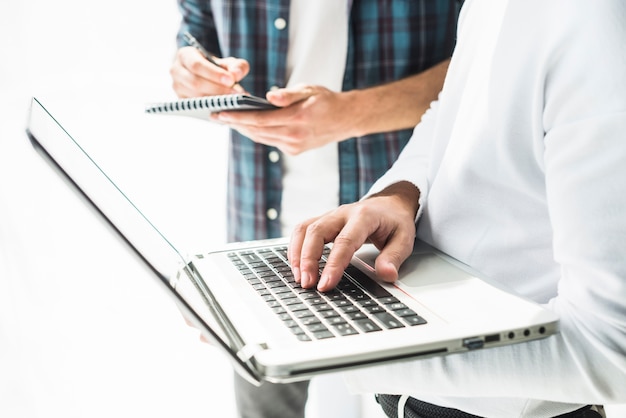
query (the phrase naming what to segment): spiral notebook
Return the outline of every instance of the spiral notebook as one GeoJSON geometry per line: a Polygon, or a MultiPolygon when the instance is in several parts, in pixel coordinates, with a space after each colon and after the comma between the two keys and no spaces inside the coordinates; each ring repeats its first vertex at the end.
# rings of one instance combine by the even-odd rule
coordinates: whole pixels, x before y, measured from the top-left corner
{"type": "Polygon", "coordinates": [[[278,108],[266,100],[256,96],[245,94],[229,94],[225,95],[218,95],[198,97],[177,100],[173,101],[150,103],[146,105],[144,112],[154,114],[166,114],[188,116],[202,118],[206,119],[210,113],[228,110],[266,110],[278,108]]]}
{"type": "MultiPolygon", "coordinates": [[[[101,168],[84,149],[37,100],[33,98],[27,132],[34,146],[89,206],[95,209],[94,220],[106,223],[121,240],[120,244],[129,250],[174,300],[187,317],[215,347],[219,348],[242,376],[255,385],[262,381],[287,382],[308,379],[318,374],[501,346],[544,338],[558,331],[558,318],[555,313],[495,286],[452,258],[418,241],[412,256],[403,264],[398,281],[394,284],[378,281],[373,266],[377,251],[370,245],[361,249],[345,272],[344,277],[335,290],[323,293],[313,289],[304,289],[294,280],[286,255],[287,239],[234,243],[193,256],[175,246],[101,168]]],[[[185,196],[173,195],[162,197],[185,203],[185,196]]],[[[322,269],[328,255],[326,251],[319,262],[322,269]]]]}

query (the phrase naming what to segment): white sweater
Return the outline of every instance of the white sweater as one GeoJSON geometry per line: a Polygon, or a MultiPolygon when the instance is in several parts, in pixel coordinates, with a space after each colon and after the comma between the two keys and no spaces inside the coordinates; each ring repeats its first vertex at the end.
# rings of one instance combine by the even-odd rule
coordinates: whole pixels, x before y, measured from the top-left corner
{"type": "Polygon", "coordinates": [[[427,112],[397,163],[373,188],[371,193],[399,180],[410,180],[422,190],[418,236],[490,277],[551,308],[560,315],[561,334],[540,341],[347,372],[344,376],[354,391],[412,395],[418,399],[488,417],[552,416],[576,409],[579,405],[626,402],[626,2],[622,0],[467,0],[459,24],[458,42],[440,100],[427,112]]]}

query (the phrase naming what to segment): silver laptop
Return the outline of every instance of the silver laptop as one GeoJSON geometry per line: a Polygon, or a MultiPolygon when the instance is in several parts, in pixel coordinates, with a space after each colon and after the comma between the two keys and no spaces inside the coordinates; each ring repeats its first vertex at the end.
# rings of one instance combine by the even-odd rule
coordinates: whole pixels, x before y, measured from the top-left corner
{"type": "MultiPolygon", "coordinates": [[[[499,288],[450,257],[423,243],[416,242],[414,253],[402,266],[398,283],[390,284],[377,281],[372,267],[377,253],[375,249],[366,245],[356,255],[337,288],[326,293],[301,288],[293,279],[286,255],[287,239],[279,239],[229,244],[217,251],[190,255],[176,248],[102,169],[37,99],[32,99],[27,133],[33,144],[70,185],[94,208],[97,219],[106,221],[121,239],[173,298],[183,313],[211,343],[223,350],[241,375],[256,385],[262,381],[287,382],[307,379],[319,374],[391,362],[404,361],[519,343],[547,337],[558,331],[558,319],[553,312],[499,288]]],[[[320,270],[326,260],[322,256],[320,270]]],[[[329,244],[326,254],[333,249],[329,244]]]]}

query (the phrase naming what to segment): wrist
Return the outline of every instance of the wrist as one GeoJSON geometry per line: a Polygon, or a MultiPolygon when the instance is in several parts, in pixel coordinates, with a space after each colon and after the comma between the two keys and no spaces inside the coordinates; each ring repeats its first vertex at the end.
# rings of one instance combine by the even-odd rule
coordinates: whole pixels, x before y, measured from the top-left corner
{"type": "Polygon", "coordinates": [[[356,89],[341,93],[342,107],[346,113],[342,117],[346,122],[347,125],[344,130],[346,138],[361,137],[373,133],[370,127],[371,118],[376,116],[372,114],[373,107],[369,104],[366,91],[356,89]]]}
{"type": "Polygon", "coordinates": [[[412,216],[413,220],[417,214],[419,207],[420,190],[416,185],[408,181],[399,181],[388,186],[379,192],[368,197],[368,198],[383,197],[392,197],[397,203],[397,207],[402,207],[412,216]]]}

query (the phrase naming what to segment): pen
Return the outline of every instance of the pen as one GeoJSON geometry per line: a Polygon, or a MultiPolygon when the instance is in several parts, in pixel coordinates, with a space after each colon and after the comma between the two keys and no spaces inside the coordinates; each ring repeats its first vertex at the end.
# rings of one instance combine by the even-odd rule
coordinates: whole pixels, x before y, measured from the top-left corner
{"type": "MultiPolygon", "coordinates": [[[[183,37],[187,44],[197,49],[209,62],[218,67],[226,69],[215,60],[215,55],[206,50],[197,40],[195,37],[188,32],[184,32],[183,37]]],[[[235,81],[231,88],[235,88],[236,85],[240,87],[237,81],[235,81]]]]}

